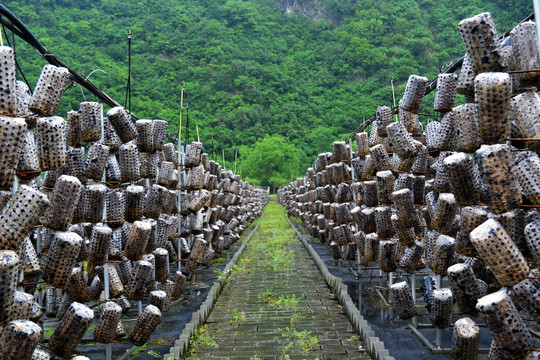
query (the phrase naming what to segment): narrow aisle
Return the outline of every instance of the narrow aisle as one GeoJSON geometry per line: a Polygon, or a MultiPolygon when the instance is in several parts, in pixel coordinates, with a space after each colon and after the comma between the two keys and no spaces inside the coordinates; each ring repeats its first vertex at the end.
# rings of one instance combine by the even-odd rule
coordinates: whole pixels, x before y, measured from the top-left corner
{"type": "Polygon", "coordinates": [[[337,301],[331,293],[314,263],[285,218],[285,212],[276,201],[271,201],[259,227],[233,270],[230,280],[217,302],[205,326],[199,331],[197,340],[192,350],[192,359],[355,359],[370,358],[361,348],[359,338],[337,301]]]}

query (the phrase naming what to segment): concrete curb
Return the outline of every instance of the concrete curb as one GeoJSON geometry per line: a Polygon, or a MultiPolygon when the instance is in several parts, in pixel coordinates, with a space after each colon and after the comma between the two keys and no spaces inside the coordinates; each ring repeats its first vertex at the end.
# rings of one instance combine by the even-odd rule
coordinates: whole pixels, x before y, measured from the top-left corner
{"type": "Polygon", "coordinates": [[[190,347],[190,340],[197,329],[205,323],[226,284],[231,272],[231,270],[238,260],[240,256],[246,247],[249,241],[257,229],[267,209],[265,208],[256,225],[245,239],[240,247],[225,267],[221,277],[215,281],[207,296],[207,297],[198,310],[192,314],[192,320],[186,324],[179,338],[175,342],[173,346],[169,349],[169,353],[163,356],[164,360],[180,359],[187,353],[190,347]]]}
{"type": "Polygon", "coordinates": [[[389,351],[385,348],[384,344],[375,334],[368,323],[363,317],[358,309],[354,304],[347,291],[347,286],[342,283],[342,279],[331,274],[321,258],[315,250],[306,240],[304,234],[300,232],[287,216],[290,225],[296,231],[297,235],[319,269],[329,287],[331,288],[333,293],[337,298],[339,302],[345,309],[347,316],[357,332],[361,335],[364,342],[364,346],[367,352],[376,360],[396,360],[394,357],[390,356],[389,351]]]}

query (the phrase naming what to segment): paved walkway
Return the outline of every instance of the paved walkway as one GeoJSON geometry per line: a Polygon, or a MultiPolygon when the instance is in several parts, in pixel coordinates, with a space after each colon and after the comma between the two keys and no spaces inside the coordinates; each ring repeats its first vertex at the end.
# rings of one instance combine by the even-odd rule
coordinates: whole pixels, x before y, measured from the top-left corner
{"type": "Polygon", "coordinates": [[[232,273],[230,281],[220,296],[205,326],[200,332],[192,352],[192,359],[342,359],[369,359],[345,314],[329,290],[315,265],[287,222],[284,211],[273,200],[268,206],[265,216],[232,273]]]}

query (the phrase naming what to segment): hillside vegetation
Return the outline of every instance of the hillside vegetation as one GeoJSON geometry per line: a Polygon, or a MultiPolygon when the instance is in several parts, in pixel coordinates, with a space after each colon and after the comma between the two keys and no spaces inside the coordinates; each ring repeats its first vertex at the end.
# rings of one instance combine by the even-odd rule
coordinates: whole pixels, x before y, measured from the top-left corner
{"type": "MultiPolygon", "coordinates": [[[[278,0],[9,0],[3,3],[26,24],[50,51],[80,73],[87,75],[97,69],[90,79],[119,102],[124,103],[127,77],[127,32],[133,29],[132,66],[132,111],[141,118],[158,118],[170,121],[170,132],[177,134],[182,83],[186,83],[185,101],[189,103],[190,141],[196,140],[195,121],[199,126],[200,138],[209,153],[212,136],[218,149],[214,158],[221,161],[221,147],[225,149],[227,168],[234,160],[235,149],[239,149],[239,172],[262,185],[279,185],[301,174],[319,152],[328,151],[333,141],[342,139],[360,125],[364,116],[371,117],[378,105],[392,105],[390,82],[394,77],[397,98],[401,97],[408,76],[416,73],[433,79],[442,66],[462,56],[465,50],[457,30],[457,23],[462,19],[486,11],[491,12],[501,34],[533,11],[531,0],[299,0],[303,7],[324,5],[325,21],[315,21],[303,15],[281,13],[278,0]],[[256,154],[262,151],[281,151],[281,157],[256,154]]],[[[15,47],[23,70],[33,87],[45,62],[37,53],[18,40],[15,47]]],[[[67,91],[59,110],[60,116],[86,99],[93,100],[93,96],[78,86],[67,91]]]]}

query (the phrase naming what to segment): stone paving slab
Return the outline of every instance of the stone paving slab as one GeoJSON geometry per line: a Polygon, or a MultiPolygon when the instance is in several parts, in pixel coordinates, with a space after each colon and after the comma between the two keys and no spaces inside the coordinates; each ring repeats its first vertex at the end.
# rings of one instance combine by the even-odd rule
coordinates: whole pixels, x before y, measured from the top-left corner
{"type": "MultiPolygon", "coordinates": [[[[292,228],[287,241],[282,244],[284,252],[295,256],[288,266],[271,267],[260,252],[261,243],[272,240],[272,236],[259,229],[252,238],[231,276],[233,280],[227,284],[219,298],[196,344],[193,359],[321,359],[370,359],[363,349],[359,336],[347,318],[345,312],[331,292],[313,261],[296,236],[292,228]]],[[[264,217],[260,227],[264,229],[264,217]]],[[[287,220],[283,218],[283,222],[288,226],[287,220]]],[[[265,217],[272,216],[267,213],[265,217]]]]}

